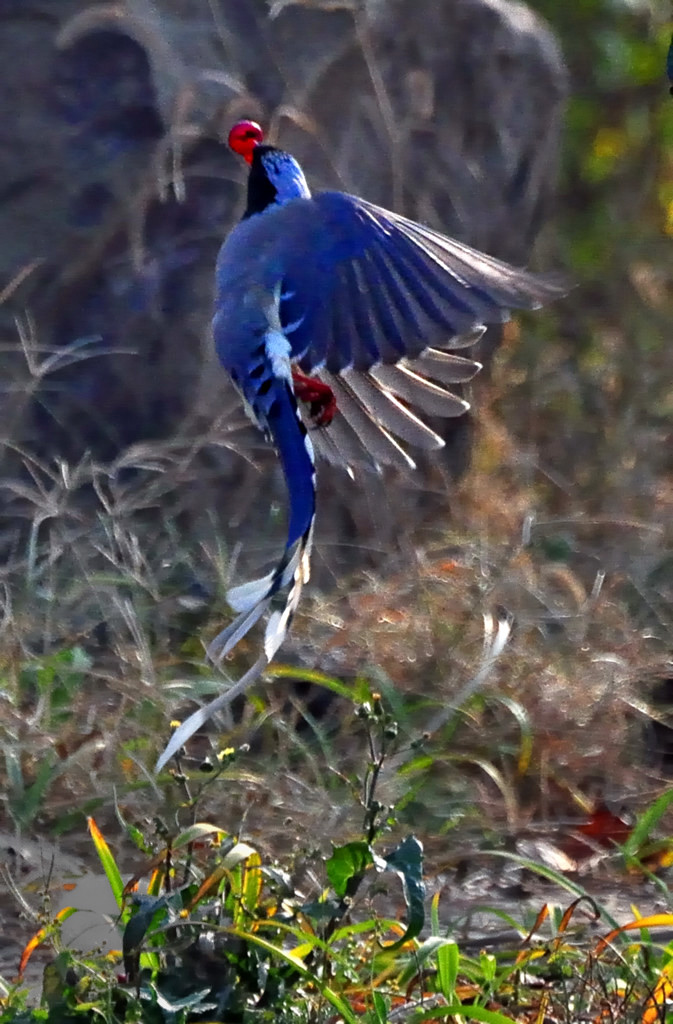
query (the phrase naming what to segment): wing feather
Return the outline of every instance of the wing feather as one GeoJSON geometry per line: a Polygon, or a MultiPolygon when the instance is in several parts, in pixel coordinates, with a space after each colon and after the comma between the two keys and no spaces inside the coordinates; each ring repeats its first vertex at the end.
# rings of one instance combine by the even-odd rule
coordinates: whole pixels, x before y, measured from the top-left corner
{"type": "Polygon", "coordinates": [[[317,446],[333,461],[340,458],[350,463],[359,451],[369,463],[403,465],[413,463],[395,439],[426,448],[438,438],[406,405],[410,404],[430,414],[455,417],[467,409],[469,404],[443,386],[469,381],[481,364],[446,351],[466,347],[478,338],[487,324],[506,321],[512,308],[532,309],[565,293],[562,282],[519,270],[411,220],[344,193],[326,192],[285,204],[272,214],[285,222],[277,231],[292,243],[281,250],[277,261],[283,268],[281,322],[288,330],[293,357],[307,374],[317,374],[334,389],[338,407],[349,427],[337,440],[339,415],[326,430],[333,435],[332,442],[317,446]]]}
{"type": "Polygon", "coordinates": [[[371,374],[380,384],[412,405],[419,405],[429,414],[444,417],[451,417],[461,415],[469,409],[469,403],[415,372],[402,363],[394,366],[378,366],[371,369],[371,374]]]}
{"type": "Polygon", "coordinates": [[[405,360],[404,365],[423,376],[427,376],[446,384],[464,383],[470,381],[482,368],[482,364],[477,361],[447,352],[430,348],[426,350],[418,360],[405,360]]]}
{"type": "Polygon", "coordinates": [[[392,391],[380,386],[375,367],[370,376],[351,371],[344,372],[343,376],[350,389],[361,405],[377,423],[393,435],[414,446],[428,450],[444,447],[444,440],[399,402],[392,391]]]}
{"type": "Polygon", "coordinates": [[[375,463],[381,465],[389,465],[404,469],[415,469],[415,463],[387,430],[372,419],[370,413],[358,400],[343,377],[334,376],[321,370],[321,379],[331,387],[334,392],[340,412],[357,435],[375,463]]]}

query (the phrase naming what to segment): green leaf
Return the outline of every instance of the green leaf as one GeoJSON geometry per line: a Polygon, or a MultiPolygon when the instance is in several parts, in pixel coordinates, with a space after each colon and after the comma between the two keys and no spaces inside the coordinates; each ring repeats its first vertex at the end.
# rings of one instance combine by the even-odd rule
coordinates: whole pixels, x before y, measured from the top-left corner
{"type": "MultiPolygon", "coordinates": [[[[330,944],[335,944],[346,939],[350,939],[355,936],[372,933],[380,933],[381,930],[388,929],[393,929],[398,926],[398,921],[394,918],[378,918],[370,918],[363,921],[351,922],[337,929],[332,936],[330,940],[330,944]]],[[[409,977],[408,981],[414,976],[414,972],[409,977]]]]}
{"type": "Polygon", "coordinates": [[[251,933],[235,928],[225,928],[225,932],[257,946],[274,955],[297,970],[304,977],[308,978],[322,994],[327,1001],[335,1008],[347,1024],[360,1024],[359,1019],[354,1013],[346,999],[333,990],[298,957],[263,938],[257,933],[251,933]]]}
{"type": "Polygon", "coordinates": [[[207,987],[180,998],[169,997],[163,993],[157,988],[155,988],[157,1003],[160,1007],[171,1014],[175,1014],[182,1010],[197,1009],[201,1014],[216,1008],[218,1003],[213,1002],[205,1003],[204,1000],[211,995],[211,988],[207,987]]]}
{"type": "Polygon", "coordinates": [[[21,669],[19,683],[22,690],[36,689],[41,696],[48,698],[49,706],[47,714],[51,722],[65,721],[71,716],[73,699],[83,684],[92,664],[92,660],[82,647],[74,646],[28,662],[21,669]]]}
{"type": "Polygon", "coordinates": [[[68,951],[63,951],[44,967],[42,989],[42,1000],[51,1010],[64,1000],[66,993],[71,986],[67,981],[69,969],[72,965],[72,953],[68,951]]]}
{"type": "Polygon", "coordinates": [[[116,786],[113,790],[115,813],[118,821],[128,836],[137,848],[145,854],[150,854],[150,849],[146,842],[143,834],[139,828],[126,820],[122,813],[118,803],[116,786]]]}
{"type": "Polygon", "coordinates": [[[263,880],[261,870],[261,858],[258,852],[255,851],[247,858],[243,872],[239,897],[234,913],[234,925],[242,925],[246,915],[253,916],[257,914],[260,897],[262,892],[263,880]]]}
{"type": "Polygon", "coordinates": [[[484,1024],[513,1024],[513,1019],[498,1012],[489,1010],[482,1006],[470,1004],[455,1003],[450,1005],[436,1007],[419,1015],[414,1018],[416,1024],[426,1020],[432,1020],[441,1016],[448,1017],[461,1017],[466,1019],[480,1021],[484,1024]]]}
{"type": "Polygon", "coordinates": [[[351,683],[347,685],[335,677],[314,670],[301,668],[297,666],[282,664],[273,662],[266,671],[268,676],[275,678],[288,678],[321,686],[340,696],[352,701],[355,697],[351,683]]]}
{"type": "Polygon", "coordinates": [[[226,832],[219,827],[209,823],[195,823],[177,836],[173,841],[171,845],[174,850],[206,838],[212,838],[218,836],[226,837],[226,832]]]}
{"type": "Polygon", "coordinates": [[[347,893],[350,881],[355,877],[360,877],[375,862],[370,845],[363,841],[356,841],[334,848],[332,855],[326,862],[326,870],[329,881],[336,894],[342,899],[347,893]]]}
{"type": "Polygon", "coordinates": [[[395,950],[420,934],[424,924],[425,916],[424,912],[425,886],[423,880],[423,846],[415,836],[408,836],[385,859],[387,869],[395,872],[401,878],[404,897],[408,913],[408,921],[405,933],[398,941],[385,947],[386,951],[395,950]]]}
{"type": "Polygon", "coordinates": [[[220,864],[228,870],[232,870],[242,862],[246,860],[253,855],[257,855],[257,851],[246,843],[240,842],[235,845],[225,856],[220,864]]]}
{"type": "Polygon", "coordinates": [[[406,966],[397,979],[397,983],[401,989],[406,987],[418,974],[419,970],[431,957],[436,956],[441,948],[449,943],[449,940],[436,936],[431,936],[425,939],[415,951],[406,966]]]}
{"type": "Polygon", "coordinates": [[[437,951],[437,967],[439,988],[448,1004],[455,1000],[455,989],[458,972],[459,960],[459,948],[455,942],[446,942],[437,951]]]}
{"type": "Polygon", "coordinates": [[[113,855],[103,836],[93,818],[89,816],[88,821],[89,830],[104,871],[119,909],[123,909],[123,891],[124,887],[122,878],[113,855]]]}
{"type": "Polygon", "coordinates": [[[58,765],[56,759],[51,756],[46,756],[41,763],[34,781],[22,792],[20,803],[12,798],[10,805],[12,815],[17,822],[25,827],[30,825],[38,813],[50,786],[58,774],[58,765]]]}
{"type": "Polygon", "coordinates": [[[387,1024],[388,1018],[388,1008],[385,1000],[382,994],[375,989],[372,993],[373,1007],[372,1019],[378,1024],[387,1024]]]}
{"type": "Polygon", "coordinates": [[[480,966],[482,973],[483,979],[486,985],[491,985],[495,979],[497,964],[495,957],[483,950],[481,950],[479,956],[480,966]]]}
{"type": "Polygon", "coordinates": [[[651,837],[651,833],[673,801],[673,787],[657,798],[642,814],[638,815],[636,823],[631,833],[622,846],[624,854],[628,857],[637,856],[638,852],[651,837]]]}

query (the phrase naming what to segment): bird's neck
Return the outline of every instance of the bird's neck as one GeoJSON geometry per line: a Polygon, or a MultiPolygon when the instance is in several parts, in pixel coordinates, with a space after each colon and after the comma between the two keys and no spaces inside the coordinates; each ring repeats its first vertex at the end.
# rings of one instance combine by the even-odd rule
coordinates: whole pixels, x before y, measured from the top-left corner
{"type": "Polygon", "coordinates": [[[310,192],[301,167],[293,157],[283,151],[271,146],[257,146],[254,152],[248,182],[247,204],[244,219],[263,212],[270,207],[282,205],[296,198],[310,198],[310,192]]]}

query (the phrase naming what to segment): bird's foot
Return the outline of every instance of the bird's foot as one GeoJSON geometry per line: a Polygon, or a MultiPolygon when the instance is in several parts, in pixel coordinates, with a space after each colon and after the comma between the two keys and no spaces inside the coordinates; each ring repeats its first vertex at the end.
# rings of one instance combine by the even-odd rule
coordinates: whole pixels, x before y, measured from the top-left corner
{"type": "Polygon", "coordinates": [[[319,379],[307,376],[295,367],[292,371],[295,395],[301,401],[308,405],[310,418],[314,427],[326,427],[331,423],[337,410],[337,402],[334,393],[330,387],[319,379]]]}

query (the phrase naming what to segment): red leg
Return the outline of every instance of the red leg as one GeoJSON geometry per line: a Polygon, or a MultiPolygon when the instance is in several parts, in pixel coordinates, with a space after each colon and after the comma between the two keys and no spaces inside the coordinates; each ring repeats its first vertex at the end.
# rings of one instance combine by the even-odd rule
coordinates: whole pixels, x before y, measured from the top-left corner
{"type": "Polygon", "coordinates": [[[294,366],[292,372],[295,394],[299,400],[307,404],[309,408],[309,413],[315,427],[324,427],[330,424],[337,410],[337,404],[335,396],[331,388],[320,380],[306,375],[294,366]]]}

